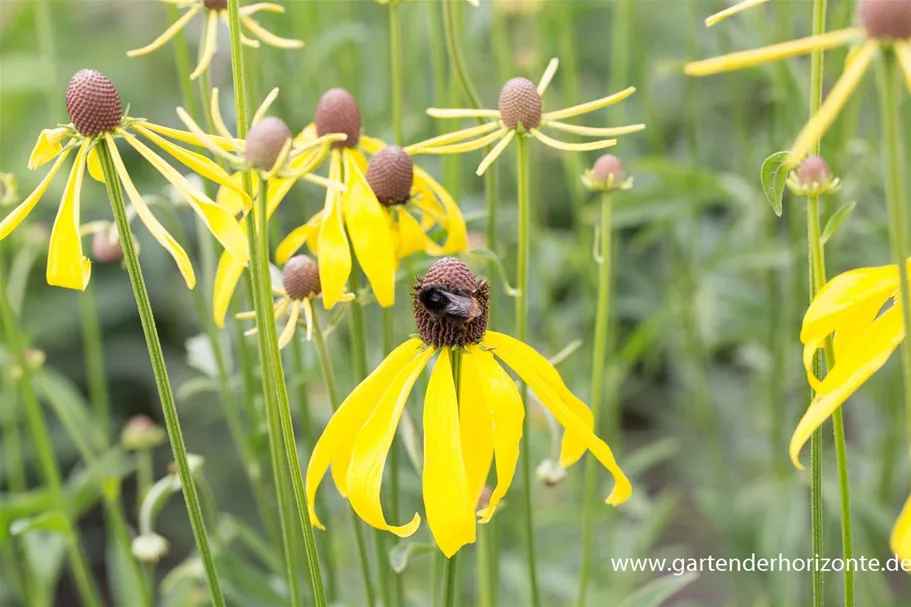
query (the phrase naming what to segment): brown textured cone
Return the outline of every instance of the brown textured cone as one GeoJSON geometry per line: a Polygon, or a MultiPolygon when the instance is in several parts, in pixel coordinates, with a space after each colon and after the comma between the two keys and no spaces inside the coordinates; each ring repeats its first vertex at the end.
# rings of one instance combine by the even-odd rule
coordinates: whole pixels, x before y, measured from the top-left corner
{"type": "Polygon", "coordinates": [[[227,0],[204,0],[204,4],[207,9],[220,11],[227,9],[227,0]]]}
{"type": "Polygon", "coordinates": [[[436,348],[443,347],[461,347],[479,343],[483,338],[487,330],[489,307],[490,286],[488,282],[479,280],[463,262],[454,258],[442,258],[431,266],[423,277],[418,276],[412,294],[415,323],[421,340],[426,344],[436,348]],[[437,319],[424,307],[418,296],[419,291],[428,288],[435,288],[459,295],[474,297],[480,306],[480,315],[469,322],[464,322],[458,319],[437,319]]]}
{"type": "Polygon", "coordinates": [[[502,121],[509,129],[515,129],[520,122],[527,129],[535,128],[540,125],[542,116],[542,100],[534,84],[526,78],[517,77],[508,81],[501,90],[498,106],[502,121]]]}
{"type": "Polygon", "coordinates": [[[333,88],[325,92],[318,102],[315,113],[315,121],[318,137],[334,133],[342,133],[348,136],[346,140],[332,143],[333,147],[339,148],[346,147],[355,147],[359,141],[361,126],[361,119],[358,105],[354,98],[347,90],[340,88],[333,88]]]}
{"type": "Polygon", "coordinates": [[[70,80],[66,93],[66,104],[68,113],[77,131],[83,136],[93,137],[105,132],[114,130],[120,123],[122,118],[122,107],[119,95],[112,82],[99,71],[84,69],[76,73],[70,80]]]}
{"type": "Polygon", "coordinates": [[[911,0],[862,0],[860,6],[860,14],[863,25],[869,36],[875,38],[900,39],[911,39],[911,0]]]}
{"type": "Polygon", "coordinates": [[[273,168],[284,146],[292,137],[292,133],[284,121],[275,117],[266,117],[259,121],[249,132],[246,140],[245,155],[248,162],[258,169],[268,171],[273,168]]]}
{"type": "Polygon", "coordinates": [[[818,156],[810,156],[801,163],[797,172],[798,180],[801,185],[811,185],[814,183],[822,184],[827,183],[831,180],[831,172],[829,166],[825,160],[818,156]]]}
{"type": "Polygon", "coordinates": [[[387,146],[375,154],[370,160],[366,174],[366,180],[380,202],[385,205],[394,205],[406,203],[410,197],[414,174],[412,160],[402,148],[397,146],[387,146]]]}
{"type": "Polygon", "coordinates": [[[317,262],[305,255],[297,255],[288,260],[283,269],[282,275],[284,288],[289,297],[293,300],[301,300],[321,294],[321,285],[318,266],[317,262]]]}
{"type": "Polygon", "coordinates": [[[607,185],[611,177],[613,177],[613,184],[616,185],[622,181],[624,173],[622,163],[620,159],[614,155],[610,154],[604,154],[598,158],[593,167],[591,173],[592,178],[596,183],[607,185]]]}

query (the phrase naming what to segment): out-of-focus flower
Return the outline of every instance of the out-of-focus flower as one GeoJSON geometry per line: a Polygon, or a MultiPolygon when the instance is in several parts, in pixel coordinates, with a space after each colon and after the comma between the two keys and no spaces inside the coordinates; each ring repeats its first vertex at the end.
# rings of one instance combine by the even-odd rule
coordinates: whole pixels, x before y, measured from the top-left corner
{"type": "Polygon", "coordinates": [[[121,433],[121,443],[124,449],[129,451],[146,450],[156,447],[164,442],[166,434],[164,429],[147,416],[143,415],[137,415],[132,417],[124,427],[121,433]]]}
{"type": "Polygon", "coordinates": [[[786,182],[788,187],[795,195],[808,197],[813,196],[820,196],[836,192],[840,187],[840,179],[833,176],[827,162],[819,156],[810,156],[804,160],[796,170],[791,171],[786,182]]]}
{"type": "Polygon", "coordinates": [[[165,538],[155,532],[152,533],[140,535],[133,539],[131,547],[131,551],[134,557],[142,563],[152,564],[158,563],[162,557],[166,555],[169,549],[169,544],[165,538]]]}
{"type": "Polygon", "coordinates": [[[17,181],[15,175],[11,173],[0,173],[0,206],[8,206],[17,200],[18,196],[17,181]]]}
{"type": "Polygon", "coordinates": [[[582,178],[583,184],[590,190],[610,191],[631,189],[633,185],[633,178],[626,176],[622,163],[619,158],[611,154],[606,154],[599,157],[591,169],[586,170],[582,178]]]}
{"type": "MultiPolygon", "coordinates": [[[[126,56],[131,57],[146,55],[162,47],[183,29],[197,14],[205,13],[205,20],[202,37],[203,41],[198,63],[190,78],[194,80],[207,70],[217,50],[218,24],[219,19],[227,26],[227,0],[159,0],[164,3],[184,5],[188,10],[156,39],[145,47],[129,51],[126,56]]],[[[271,46],[284,49],[297,49],[304,45],[303,41],[283,38],[268,31],[252,17],[258,12],[285,13],[285,7],[279,4],[260,2],[238,8],[241,26],[257,39],[250,38],[241,31],[241,41],[244,45],[255,48],[259,47],[261,41],[271,46]]]]}

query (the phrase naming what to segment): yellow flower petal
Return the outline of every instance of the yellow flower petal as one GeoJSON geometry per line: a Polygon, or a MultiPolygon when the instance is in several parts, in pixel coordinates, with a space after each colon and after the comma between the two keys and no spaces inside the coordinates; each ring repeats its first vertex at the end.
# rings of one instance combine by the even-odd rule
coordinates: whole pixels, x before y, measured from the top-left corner
{"type": "Polygon", "coordinates": [[[899,559],[911,559],[911,496],[906,501],[897,520],[890,537],[890,545],[892,553],[898,555],[899,559]]]}
{"type": "Polygon", "coordinates": [[[768,2],[770,0],[744,0],[736,4],[710,16],[704,20],[707,27],[711,27],[728,18],[752,7],[768,2]]]}
{"type": "Polygon", "coordinates": [[[428,238],[418,221],[413,217],[404,209],[398,209],[395,211],[397,220],[394,227],[396,237],[396,258],[400,260],[432,247],[439,248],[433,241],[428,238]]]}
{"type": "MultiPolygon", "coordinates": [[[[384,389],[380,401],[373,400],[375,408],[354,439],[346,475],[348,498],[353,509],[365,522],[378,529],[389,531],[401,537],[408,537],[415,532],[420,522],[420,516],[416,513],[408,524],[398,526],[389,524],[384,515],[380,498],[383,473],[388,453],[394,438],[400,418],[415,381],[434,352],[431,348],[425,348],[399,369],[399,373],[389,382],[379,387],[384,389]]],[[[425,477],[428,471],[425,463],[425,477]]]]}
{"type": "Polygon", "coordinates": [[[358,261],[372,288],[380,306],[389,307],[395,303],[395,279],[396,261],[389,216],[372,191],[352,155],[345,153],[348,192],[343,206],[346,225],[353,249],[358,261]]]}
{"type": "Polygon", "coordinates": [[[496,462],[497,484],[491,496],[488,507],[480,511],[481,523],[488,523],[511,485],[519,457],[525,412],[519,392],[514,382],[494,358],[492,353],[479,348],[471,347],[467,356],[462,357],[463,372],[466,367],[473,367],[478,378],[483,383],[486,401],[490,407],[494,428],[494,446],[496,462]]]}
{"type": "Polygon", "coordinates": [[[592,142],[578,143],[571,143],[565,142],[549,137],[537,129],[529,129],[534,137],[543,143],[553,148],[565,151],[589,151],[605,149],[616,145],[617,139],[611,139],[592,142]]]}
{"type": "Polygon", "coordinates": [[[0,222],[0,240],[6,238],[21,222],[25,220],[40,200],[50,185],[54,178],[69,155],[70,151],[69,149],[58,156],[56,161],[50,170],[31,194],[0,222]]]}
{"type": "Polygon", "coordinates": [[[815,430],[819,427],[874,373],[886,362],[905,335],[902,318],[901,306],[893,306],[876,320],[863,335],[857,338],[855,346],[846,352],[836,363],[822,382],[819,394],[813,401],[799,423],[792,437],[789,450],[792,461],[796,467],[802,468],[799,461],[799,454],[803,446],[815,430]]]}
{"type": "Polygon", "coordinates": [[[905,41],[901,42],[894,42],[893,47],[903,72],[906,86],[909,92],[911,92],[911,43],[905,41]]]}
{"type": "MultiPolygon", "coordinates": [[[[243,190],[243,182],[244,172],[239,171],[232,174],[229,178],[234,187],[227,187],[223,186],[219,188],[216,194],[215,202],[233,215],[237,216],[243,213],[245,209],[245,201],[237,189],[243,190]]],[[[259,190],[259,178],[256,172],[251,172],[254,197],[259,190]]]]}
{"type": "Polygon", "coordinates": [[[467,118],[485,118],[500,119],[500,114],[499,110],[481,109],[441,108],[427,108],[426,113],[430,116],[436,118],[458,119],[467,118]]]}
{"type": "Polygon", "coordinates": [[[871,299],[862,303],[852,310],[850,319],[840,324],[835,333],[833,341],[835,360],[840,359],[853,347],[857,344],[857,340],[869,327],[877,317],[882,309],[889,300],[884,301],[876,299],[871,299]]]}
{"type": "MultiPolygon", "coordinates": [[[[334,413],[325,429],[314,447],[306,472],[306,488],[307,500],[311,520],[314,526],[324,529],[316,514],[314,507],[316,491],[330,466],[342,465],[347,469],[354,441],[358,433],[378,406],[380,399],[393,379],[400,373],[404,366],[415,359],[424,345],[417,339],[410,339],[390,353],[382,363],[363,381],[357,386],[334,413]]],[[[343,496],[347,493],[345,484],[338,485],[338,480],[345,480],[344,473],[335,478],[340,492],[343,496]]]]}
{"type": "Polygon", "coordinates": [[[255,20],[247,16],[241,16],[240,18],[243,25],[249,29],[253,34],[265,43],[274,47],[287,50],[298,49],[303,47],[304,43],[299,40],[282,38],[270,32],[263,27],[255,20]]]}
{"type": "Polygon", "coordinates": [[[195,274],[191,261],[184,250],[153,215],[133,183],[118,151],[114,140],[110,133],[105,133],[105,142],[110,152],[116,169],[125,190],[139,218],[157,241],[174,259],[189,289],[195,288],[196,281],[195,274]]]}
{"type": "Polygon", "coordinates": [[[527,345],[506,335],[488,331],[482,344],[493,349],[493,353],[510,367],[523,379],[566,430],[561,449],[560,465],[567,467],[578,460],[584,450],[589,450],[611,473],[615,480],[614,488],[606,500],[608,504],[619,505],[628,499],[632,490],[629,481],[616,462],[609,446],[593,434],[593,420],[591,411],[566,388],[557,372],[547,360],[527,345]]]}
{"type": "Polygon", "coordinates": [[[542,117],[543,121],[559,120],[592,112],[624,100],[636,92],[636,87],[629,87],[621,91],[600,99],[588,102],[557,111],[545,113],[542,117]]]}
{"type": "Polygon", "coordinates": [[[278,96],[280,91],[280,90],[277,86],[270,91],[254,114],[252,121],[252,125],[255,125],[264,118],[266,114],[278,96]]]}
{"type": "Polygon", "coordinates": [[[290,305],[290,313],[286,324],[278,340],[278,345],[280,350],[285,348],[291,341],[296,330],[300,314],[300,307],[302,302],[298,301],[293,301],[290,305]]]}
{"type": "Polygon", "coordinates": [[[615,137],[642,131],[646,128],[646,124],[638,124],[616,127],[599,128],[582,126],[565,123],[558,121],[549,121],[541,125],[566,132],[584,136],[607,137],[615,137]]]}
{"type": "Polygon", "coordinates": [[[59,209],[51,232],[46,275],[47,281],[49,285],[83,291],[88,284],[91,272],[91,263],[83,254],[80,232],[80,213],[81,189],[88,150],[93,140],[85,139],[81,144],[65,188],[59,209]]]}
{"type": "Polygon", "coordinates": [[[173,24],[168,28],[157,38],[149,44],[141,48],[128,51],[126,56],[135,57],[151,53],[160,48],[173,38],[179,32],[198,14],[202,7],[201,4],[191,8],[185,13],[173,24]]]}
{"type": "Polygon", "coordinates": [[[846,45],[864,38],[864,32],[858,28],[849,28],[772,45],[757,49],[733,53],[709,59],[689,63],[684,66],[684,73],[691,76],[704,76],[751,67],[792,57],[808,54],[817,50],[825,50],[846,45]]]}
{"type": "Polygon", "coordinates": [[[559,61],[557,58],[553,58],[549,61],[548,65],[537,86],[537,91],[539,95],[543,95],[549,86],[559,66],[559,61]]]}
{"type": "Polygon", "coordinates": [[[461,451],[467,483],[467,498],[470,506],[474,510],[488,478],[494,455],[494,426],[491,411],[494,404],[491,400],[487,386],[487,377],[481,374],[472,358],[475,350],[466,350],[462,357],[458,409],[458,424],[461,440],[461,451]]]}
{"type": "Polygon", "coordinates": [[[240,6],[239,13],[243,15],[251,15],[260,12],[268,12],[278,14],[285,14],[285,7],[281,5],[273,3],[255,3],[241,7],[240,6]]]}
{"type": "Polygon", "coordinates": [[[210,100],[210,111],[213,125],[217,133],[227,140],[234,139],[227,127],[220,111],[220,96],[218,87],[214,87],[212,90],[210,100]]]}
{"type": "Polygon", "coordinates": [[[426,185],[442,205],[445,212],[445,228],[449,231],[442,249],[438,253],[429,249],[428,254],[439,255],[448,254],[465,251],[468,247],[467,228],[459,207],[447,190],[428,173],[416,165],[414,169],[415,181],[426,185]]]}
{"type": "MultiPolygon", "coordinates": [[[[276,263],[283,264],[295,254],[302,246],[310,241],[313,236],[318,234],[322,224],[324,213],[321,211],[315,215],[305,224],[293,230],[278,246],[275,253],[276,263]]],[[[327,191],[327,197],[331,194],[327,191]]]]}
{"type": "MultiPolygon", "coordinates": [[[[205,142],[202,141],[198,135],[185,131],[159,125],[152,123],[146,122],[142,125],[148,129],[174,140],[200,147],[207,147],[205,142]]],[[[207,139],[211,140],[218,147],[224,151],[231,151],[237,149],[237,140],[218,136],[207,135],[207,139]]]]}
{"type": "Polygon", "coordinates": [[[424,402],[424,463],[422,477],[422,489],[428,525],[437,544],[446,557],[450,558],[463,546],[476,541],[476,521],[474,511],[480,491],[473,497],[463,457],[463,446],[460,429],[460,405],[457,397],[448,348],[443,348],[431,375],[424,402]]]}
{"type": "Polygon", "coordinates": [[[499,157],[512,141],[516,134],[516,130],[510,130],[485,157],[484,157],[476,170],[476,175],[482,176],[493,162],[499,157]]]}
{"type": "Polygon", "coordinates": [[[236,261],[228,252],[223,252],[219,260],[214,281],[213,304],[213,316],[218,327],[223,328],[225,324],[225,318],[238,283],[246,266],[236,261]]]}
{"type": "Polygon", "coordinates": [[[218,11],[209,9],[205,25],[203,37],[203,44],[198,64],[190,76],[190,80],[194,80],[207,70],[213,58],[217,51],[218,27],[218,11]]]}
{"type": "Polygon", "coordinates": [[[246,264],[250,259],[246,237],[234,215],[214,202],[193,186],[178,172],[153,151],[128,132],[121,130],[120,132],[126,141],[136,150],[172,184],[184,196],[191,207],[213,235],[238,262],[246,264]]]}
{"type": "Polygon", "coordinates": [[[447,145],[441,145],[429,147],[420,147],[410,146],[411,153],[416,154],[433,154],[437,155],[466,153],[480,149],[489,145],[503,137],[509,132],[515,132],[510,129],[502,127],[492,133],[466,142],[447,145]]]}
{"type": "Polygon", "coordinates": [[[864,76],[875,54],[879,49],[879,44],[874,40],[869,40],[863,46],[849,66],[839,79],[818,111],[812,117],[798,136],[790,151],[787,162],[795,166],[801,162],[804,158],[823,136],[837,117],[864,76]]]}
{"type": "Polygon", "coordinates": [[[46,129],[42,130],[36,143],[31,153],[28,163],[28,169],[33,170],[44,164],[52,159],[60,153],[62,149],[62,141],[66,138],[70,131],[67,127],[60,127],[52,129],[46,129]]]}
{"type": "MultiPolygon", "coordinates": [[[[442,135],[420,142],[410,145],[403,149],[409,154],[416,153],[416,150],[444,145],[458,142],[475,137],[484,135],[493,131],[500,127],[499,121],[485,123],[481,125],[442,135]]],[[[362,147],[369,153],[373,154],[381,148],[372,149],[375,145],[368,140],[367,144],[362,143],[362,147]]],[[[364,142],[364,136],[360,140],[364,142]]]]}
{"type": "Polygon", "coordinates": [[[97,150],[97,146],[92,146],[87,157],[87,165],[89,173],[92,177],[92,178],[101,183],[104,183],[104,176],[97,150]]]}

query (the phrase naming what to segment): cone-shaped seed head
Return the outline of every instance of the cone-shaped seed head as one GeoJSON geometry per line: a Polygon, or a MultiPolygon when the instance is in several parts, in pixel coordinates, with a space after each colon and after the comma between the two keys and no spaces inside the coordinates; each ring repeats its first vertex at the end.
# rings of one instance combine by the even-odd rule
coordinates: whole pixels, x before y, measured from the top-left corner
{"type": "Polygon", "coordinates": [[[818,156],[810,156],[802,162],[798,169],[797,174],[799,183],[804,186],[810,186],[815,183],[818,184],[825,184],[829,182],[832,176],[829,166],[825,160],[818,156]]]}
{"type": "Polygon", "coordinates": [[[318,266],[317,262],[305,255],[297,255],[288,260],[283,269],[283,287],[291,300],[301,300],[321,294],[321,285],[318,266]]]}
{"type": "Polygon", "coordinates": [[[207,9],[220,11],[227,9],[227,0],[204,0],[204,4],[207,9]]]}
{"type": "Polygon", "coordinates": [[[354,98],[347,90],[340,88],[334,88],[325,92],[318,102],[315,113],[315,121],[318,137],[334,133],[342,133],[348,136],[346,140],[332,143],[333,147],[339,148],[346,147],[355,147],[359,141],[361,126],[361,119],[358,105],[354,98]]]}
{"type": "Polygon", "coordinates": [[[366,174],[366,180],[380,202],[385,205],[405,204],[408,200],[412,189],[414,172],[411,157],[399,146],[387,146],[375,154],[370,160],[366,174]]]}
{"type": "Polygon", "coordinates": [[[417,283],[413,288],[413,306],[416,326],[422,342],[434,347],[458,347],[480,343],[487,330],[490,288],[489,283],[479,280],[462,261],[452,258],[442,258],[433,264],[423,277],[417,277],[417,283]]]}
{"type": "Polygon", "coordinates": [[[284,121],[275,117],[266,117],[261,120],[249,131],[246,142],[245,153],[247,161],[256,168],[265,171],[271,170],[274,166],[285,145],[292,137],[292,133],[284,121]]]}
{"type": "Polygon", "coordinates": [[[119,95],[112,82],[98,71],[84,69],[76,73],[71,79],[66,92],[67,111],[77,131],[83,136],[93,137],[105,132],[114,130],[120,123],[122,118],[122,107],[119,95]]]}
{"type": "Polygon", "coordinates": [[[527,129],[536,128],[540,125],[542,114],[542,100],[534,84],[526,78],[518,77],[508,81],[501,90],[498,106],[502,121],[509,129],[515,129],[520,122],[527,129]]]}
{"type": "Polygon", "coordinates": [[[863,25],[869,36],[875,38],[898,39],[904,40],[911,39],[911,0],[862,0],[860,6],[860,14],[863,25]]]}
{"type": "Polygon", "coordinates": [[[617,186],[623,181],[624,172],[622,163],[620,159],[614,155],[610,154],[605,154],[598,158],[591,170],[591,177],[593,181],[600,185],[606,186],[610,184],[617,186]]]}

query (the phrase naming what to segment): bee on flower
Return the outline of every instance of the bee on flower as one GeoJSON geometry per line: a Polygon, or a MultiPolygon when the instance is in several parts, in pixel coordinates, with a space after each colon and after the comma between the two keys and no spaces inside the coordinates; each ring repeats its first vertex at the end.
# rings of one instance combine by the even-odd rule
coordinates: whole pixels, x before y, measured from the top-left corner
{"type": "Polygon", "coordinates": [[[327,190],[324,208],[303,225],[290,232],[276,249],[276,260],[282,264],[306,244],[318,255],[324,305],[329,310],[341,298],[352,269],[351,248],[379,303],[386,308],[394,304],[395,273],[401,258],[420,250],[432,255],[450,254],[467,249],[467,232],[462,215],[452,196],[426,172],[413,164],[409,155],[402,150],[361,134],[361,119],[358,105],[347,90],[336,88],[325,92],[317,104],[314,122],[317,136],[342,132],[348,138],[334,144],[330,157],[329,180],[342,181],[347,191],[327,190]],[[447,235],[441,246],[428,236],[437,227],[447,235]],[[373,156],[368,165],[367,155],[373,156]]]}
{"type": "MultiPolygon", "coordinates": [[[[128,51],[127,57],[135,57],[149,54],[161,48],[188,25],[198,14],[205,13],[202,37],[203,41],[198,64],[189,77],[194,81],[208,69],[217,50],[218,28],[219,19],[227,27],[228,23],[227,10],[227,0],[159,0],[168,4],[177,4],[187,8],[186,12],[173,24],[151,43],[141,48],[128,51]]],[[[254,19],[253,15],[262,12],[285,14],[285,7],[279,4],[260,2],[239,8],[240,25],[257,39],[251,38],[241,31],[241,43],[249,47],[258,48],[261,42],[280,49],[299,49],[305,44],[299,40],[282,38],[268,31],[254,19]]]]}
{"type": "MultiPolygon", "coordinates": [[[[843,73],[820,108],[800,132],[791,148],[787,161],[792,166],[798,165],[828,130],[860,83],[876,57],[884,53],[894,53],[911,91],[911,0],[861,0],[860,11],[861,26],[843,29],[752,50],[732,53],[718,57],[690,63],[685,66],[685,73],[692,76],[704,76],[751,67],[774,61],[850,45],[857,45],[851,52],[843,73]]],[[[744,3],[740,10],[759,3],[744,3]]]]}
{"type": "Polygon", "coordinates": [[[477,167],[477,175],[482,175],[503,152],[517,135],[522,136],[530,135],[552,148],[567,151],[588,151],[604,149],[616,145],[614,137],[645,130],[645,124],[606,128],[587,127],[562,122],[566,119],[586,114],[622,101],[632,95],[636,89],[631,87],[610,96],[560,110],[544,112],[542,98],[558,68],[559,62],[555,57],[550,62],[537,86],[527,79],[519,77],[509,80],[501,89],[497,109],[445,109],[431,108],[426,111],[431,117],[456,119],[467,118],[491,119],[483,124],[433,138],[408,146],[407,152],[417,154],[456,154],[474,151],[497,143],[477,167]],[[546,128],[582,136],[603,138],[589,143],[569,143],[555,139],[542,131],[546,128]]]}
{"type": "MultiPolygon", "coordinates": [[[[102,162],[107,160],[124,188],[138,218],[149,230],[158,243],[173,257],[188,287],[193,289],[196,279],[192,264],[185,251],[154,216],[133,182],[116,146],[116,139],[122,139],[176,188],[203,223],[238,264],[245,265],[249,259],[244,235],[234,215],[209,198],[137,136],[142,136],[189,169],[214,182],[230,188],[239,189],[224,170],[208,158],[182,148],[160,136],[157,131],[173,131],[145,120],[124,115],[119,94],[110,80],[96,70],[81,70],[72,77],[66,92],[66,106],[72,123],[42,131],[29,159],[28,168],[35,169],[53,160],[53,166],[31,194],[0,222],[0,240],[9,235],[34,209],[69,156],[75,151],[75,161],[69,175],[50,237],[46,278],[50,285],[84,291],[90,279],[91,263],[83,254],[80,216],[82,183],[86,169],[97,181],[104,181],[102,162]]],[[[180,133],[184,140],[194,140],[190,133],[180,133]]]]}
{"type": "Polygon", "coordinates": [[[476,522],[488,523],[511,484],[518,458],[525,412],[519,391],[498,360],[508,365],[531,389],[565,429],[559,464],[565,468],[575,463],[589,450],[614,476],[615,485],[606,502],[616,506],[630,498],[631,486],[607,444],[593,434],[593,415],[586,405],[571,393],[554,367],[531,347],[511,337],[487,330],[490,284],[477,278],[462,261],[444,257],[433,264],[413,288],[413,306],[418,335],[395,349],[347,398],[332,417],[315,447],[306,473],[307,500],[313,525],[323,528],[314,509],[316,490],[329,468],[336,486],[361,518],[374,527],[404,537],[412,535],[421,523],[418,513],[403,526],[387,522],[379,497],[386,459],[406,402],[419,375],[435,354],[439,354],[428,384],[423,407],[424,451],[422,490],[427,521],[437,545],[448,558],[476,538],[476,522]],[[489,472],[495,461],[497,485],[483,509],[476,511],[489,472]]]}

